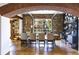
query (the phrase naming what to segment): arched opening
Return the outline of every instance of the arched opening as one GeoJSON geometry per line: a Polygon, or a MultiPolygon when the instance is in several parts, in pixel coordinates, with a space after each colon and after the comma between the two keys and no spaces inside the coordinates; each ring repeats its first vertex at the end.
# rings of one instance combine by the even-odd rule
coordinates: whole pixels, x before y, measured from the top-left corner
{"type": "Polygon", "coordinates": [[[15,3],[13,4],[8,4],[0,8],[0,14],[6,16],[11,17],[13,15],[19,14],[25,12],[39,10],[51,10],[62,11],[63,12],[72,14],[76,16],[79,16],[78,11],[79,13],[78,8],[78,4],[72,4],[74,3],[70,4],[66,3],[68,4],[58,4],[54,3],[46,4],[48,3],[42,4],[44,3],[39,4],[35,3],[37,4],[29,3],[30,4],[22,3],[15,3]],[[14,7],[14,8],[13,9],[13,7],[14,7]],[[6,11],[5,12],[5,10],[6,10],[6,11]],[[3,11],[3,12],[2,13],[2,11],[3,11]]]}
{"type": "Polygon", "coordinates": [[[25,12],[35,11],[42,10],[53,10],[60,11],[66,13],[73,14],[71,15],[79,16],[76,11],[70,8],[67,8],[55,6],[34,6],[26,8],[22,8],[6,13],[8,14],[2,14],[7,17],[12,17],[18,14],[21,14],[25,12]]]}
{"type": "MultiPolygon", "coordinates": [[[[19,5],[21,4],[15,4],[14,7],[15,7],[12,11],[11,7],[12,8],[13,5],[11,3],[11,5],[10,4],[6,6],[8,6],[8,7],[6,7],[11,9],[8,10],[5,11],[7,12],[4,11],[6,8],[2,8],[0,9],[2,10],[5,12],[0,12],[1,14],[2,15],[10,18],[11,20],[11,39],[13,40],[20,40],[20,41],[19,45],[20,45],[20,48],[22,48],[21,44],[26,44],[24,45],[30,46],[31,44],[29,45],[28,42],[29,44],[29,40],[27,40],[25,38],[29,37],[27,38],[30,39],[30,37],[29,35],[33,36],[31,37],[35,39],[31,40],[30,40],[30,44],[31,42],[36,44],[36,48],[38,48],[38,45],[41,47],[43,44],[43,47],[45,47],[45,49],[47,49],[47,45],[49,47],[48,44],[53,46],[54,49],[54,43],[57,43],[57,45],[58,45],[62,46],[57,48],[58,49],[64,46],[65,48],[65,46],[69,46],[71,48],[77,49],[78,51],[78,18],[79,14],[78,13],[78,9],[76,10],[74,8],[71,7],[74,5],[63,5],[62,7],[62,4],[47,4],[49,5],[43,4],[37,4],[35,5],[34,3],[33,7],[31,3],[31,5],[27,4],[19,5]],[[56,40],[54,41],[55,40],[50,40],[51,37],[52,38],[54,37],[51,36],[50,37],[48,36],[48,35],[52,35],[52,34],[55,34],[60,36],[54,38],[57,39],[57,41],[58,42],[55,42],[56,40]],[[25,40],[21,40],[22,38],[22,36],[25,40]],[[43,38],[43,40],[39,40],[38,39],[38,38],[42,39],[43,38]],[[73,33],[75,30],[75,36],[73,33]],[[59,37],[62,37],[60,41],[59,37]],[[29,32],[31,33],[27,35],[26,33],[30,33],[29,32]],[[38,30],[38,25],[40,27],[38,30]],[[49,41],[48,39],[47,41],[48,37],[49,39],[49,41]],[[37,27],[33,27],[36,26],[37,26],[37,27]],[[42,33],[44,34],[39,34],[42,33]],[[22,34],[23,36],[20,35],[22,34]],[[11,6],[10,7],[9,6],[10,5],[11,6]],[[44,28],[43,26],[44,24],[44,28]],[[35,34],[35,38],[34,36],[35,34]],[[44,39],[46,39],[45,41],[44,39]],[[25,42],[27,41],[27,43],[25,42]],[[75,45],[74,43],[75,41],[75,45]],[[51,34],[50,33],[51,33],[53,33],[51,34]],[[74,39],[76,40],[73,40],[74,39]],[[44,45],[45,43],[45,46],[44,45]],[[74,47],[75,46],[77,47],[74,47]]],[[[42,52],[38,51],[40,49],[38,49],[38,50],[34,50],[33,53],[34,55],[34,53],[39,54],[42,52]],[[37,51],[40,53],[34,52],[37,51]]],[[[53,53],[60,54],[60,52],[59,52],[53,52],[49,54],[55,54],[53,53]]],[[[65,51],[62,51],[62,54],[67,54],[69,53],[65,53],[68,51],[63,52],[65,51]]],[[[44,50],[42,51],[45,52],[42,54],[44,54],[48,53],[43,51],[48,51],[46,50],[44,50]]],[[[49,53],[51,51],[49,48],[49,53]]],[[[24,54],[26,54],[30,53],[28,52],[26,53],[24,54]]],[[[17,47],[19,47],[17,46],[15,47],[18,49],[17,47]]],[[[60,51],[63,49],[58,50],[60,51]]],[[[19,52],[16,53],[19,54],[19,52]]],[[[23,51],[22,55],[24,53],[23,51]]],[[[19,41],[16,41],[18,42],[19,42],[19,41]]],[[[41,49],[43,48],[41,48],[39,48],[41,49]]],[[[22,50],[21,51],[22,53],[22,50]]]]}
{"type": "MultiPolygon", "coordinates": [[[[73,43],[72,44],[73,38],[72,40],[73,37],[71,33],[74,31],[72,30],[75,28],[75,29],[76,31],[77,32],[78,32],[78,24],[77,21],[78,23],[78,17],[74,16],[73,15],[58,11],[50,10],[36,10],[38,11],[34,11],[24,12],[20,14],[17,14],[17,16],[21,19],[22,19],[21,23],[22,22],[21,26],[22,28],[21,27],[22,31],[21,29],[21,35],[23,32],[23,36],[25,34],[26,36],[25,32],[26,33],[29,35],[33,35],[34,36],[33,32],[34,33],[36,33],[34,34],[39,36],[36,36],[40,38],[39,34],[40,36],[40,33],[46,33],[44,32],[46,31],[43,32],[44,28],[35,29],[33,26],[35,23],[39,23],[39,24],[38,24],[41,28],[42,26],[43,21],[41,20],[46,19],[48,20],[49,18],[49,22],[51,18],[53,25],[50,26],[53,26],[49,28],[52,28],[51,32],[48,28],[47,31],[46,29],[48,35],[51,35],[49,34],[48,33],[58,34],[62,33],[62,35],[67,35],[62,37],[64,38],[61,39],[65,39],[60,42],[59,41],[55,42],[60,46],[63,47],[64,46],[65,48],[65,43],[67,43],[71,46],[73,43]],[[77,26],[76,29],[75,27],[72,26],[76,26],[75,25],[77,26]],[[56,30],[58,31],[54,32],[56,28],[56,30]],[[75,21],[76,24],[74,24],[75,21]],[[61,43],[64,42],[64,44],[61,43]],[[58,21],[53,21],[56,20],[58,21]],[[64,23],[67,22],[69,23],[64,23]],[[42,22],[40,23],[38,22],[42,22]]],[[[38,41],[36,42],[36,40],[32,39],[34,40],[31,40],[32,44],[34,43],[33,47],[34,46],[38,47],[38,44],[39,43],[40,45],[39,44],[40,47],[44,47],[44,40],[39,39],[38,41]],[[37,42],[40,41],[40,42],[41,43],[37,42]],[[37,43],[37,45],[34,45],[36,44],[37,43]]],[[[51,43],[52,40],[48,40],[49,42],[48,41],[49,45],[47,45],[52,47],[52,43],[51,45],[52,41],[51,43]]],[[[74,37],[76,40],[78,39],[77,36],[78,38],[78,33],[75,34],[77,35],[74,37]]],[[[21,40],[24,41],[25,45],[27,43],[25,41],[27,40],[21,40]]],[[[77,42],[79,41],[77,41],[75,42],[78,44],[77,42]]],[[[14,19],[16,18],[15,16],[14,19]]],[[[47,24],[49,25],[48,22],[47,24]]],[[[12,35],[14,34],[13,32],[12,35]]],[[[32,38],[34,38],[33,36],[32,38]]],[[[41,34],[42,35],[44,34],[41,34]]]]}

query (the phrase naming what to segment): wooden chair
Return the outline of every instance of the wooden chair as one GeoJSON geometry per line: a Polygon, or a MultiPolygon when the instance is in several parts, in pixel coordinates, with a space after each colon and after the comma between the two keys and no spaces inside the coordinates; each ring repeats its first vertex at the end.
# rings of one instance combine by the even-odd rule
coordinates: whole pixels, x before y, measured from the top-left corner
{"type": "Polygon", "coordinates": [[[39,37],[39,44],[42,44],[40,42],[44,42],[44,47],[45,45],[45,34],[43,33],[39,33],[38,37],[39,37]]]}
{"type": "Polygon", "coordinates": [[[39,33],[39,35],[38,36],[40,41],[44,41],[45,39],[45,34],[43,33],[39,33]]]}
{"type": "Polygon", "coordinates": [[[36,34],[34,33],[30,33],[29,36],[30,40],[32,41],[36,40],[36,34]]]}
{"type": "Polygon", "coordinates": [[[27,34],[25,33],[21,33],[21,46],[26,46],[27,44],[27,34]]]}
{"type": "Polygon", "coordinates": [[[34,33],[29,33],[28,38],[28,42],[27,40],[28,46],[31,46],[31,43],[34,41],[36,41],[36,34],[34,33]]]}
{"type": "Polygon", "coordinates": [[[47,33],[47,40],[51,41],[54,40],[54,37],[52,33],[47,33]]]}
{"type": "MultiPolygon", "coordinates": [[[[53,33],[47,33],[47,42],[53,42],[52,43],[53,48],[55,46],[55,42],[54,38],[53,33]]],[[[47,44],[48,44],[49,43],[47,43],[47,44]]]]}

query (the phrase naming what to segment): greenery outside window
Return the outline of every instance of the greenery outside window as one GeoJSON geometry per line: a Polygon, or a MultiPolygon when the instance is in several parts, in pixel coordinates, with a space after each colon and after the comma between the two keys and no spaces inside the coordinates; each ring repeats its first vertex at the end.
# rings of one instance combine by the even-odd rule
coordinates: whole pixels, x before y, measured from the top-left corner
{"type": "Polygon", "coordinates": [[[52,32],[52,19],[34,19],[33,24],[33,32],[36,33],[44,33],[45,31],[48,32],[52,32]]]}

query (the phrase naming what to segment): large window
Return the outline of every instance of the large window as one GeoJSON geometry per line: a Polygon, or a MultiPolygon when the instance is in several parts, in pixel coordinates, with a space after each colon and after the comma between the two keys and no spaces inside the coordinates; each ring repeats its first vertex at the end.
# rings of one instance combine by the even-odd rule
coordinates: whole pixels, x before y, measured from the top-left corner
{"type": "Polygon", "coordinates": [[[33,24],[33,32],[36,33],[44,33],[46,31],[47,32],[51,32],[52,30],[52,20],[50,19],[34,19],[33,24]]]}

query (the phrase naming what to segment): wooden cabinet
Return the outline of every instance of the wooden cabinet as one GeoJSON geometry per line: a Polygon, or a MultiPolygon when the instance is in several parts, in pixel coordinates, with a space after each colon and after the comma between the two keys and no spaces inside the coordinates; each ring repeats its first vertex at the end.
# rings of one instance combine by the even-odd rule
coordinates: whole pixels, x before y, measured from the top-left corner
{"type": "Polygon", "coordinates": [[[11,39],[18,39],[19,35],[19,19],[17,18],[11,18],[14,19],[10,21],[11,27],[11,39]]]}

